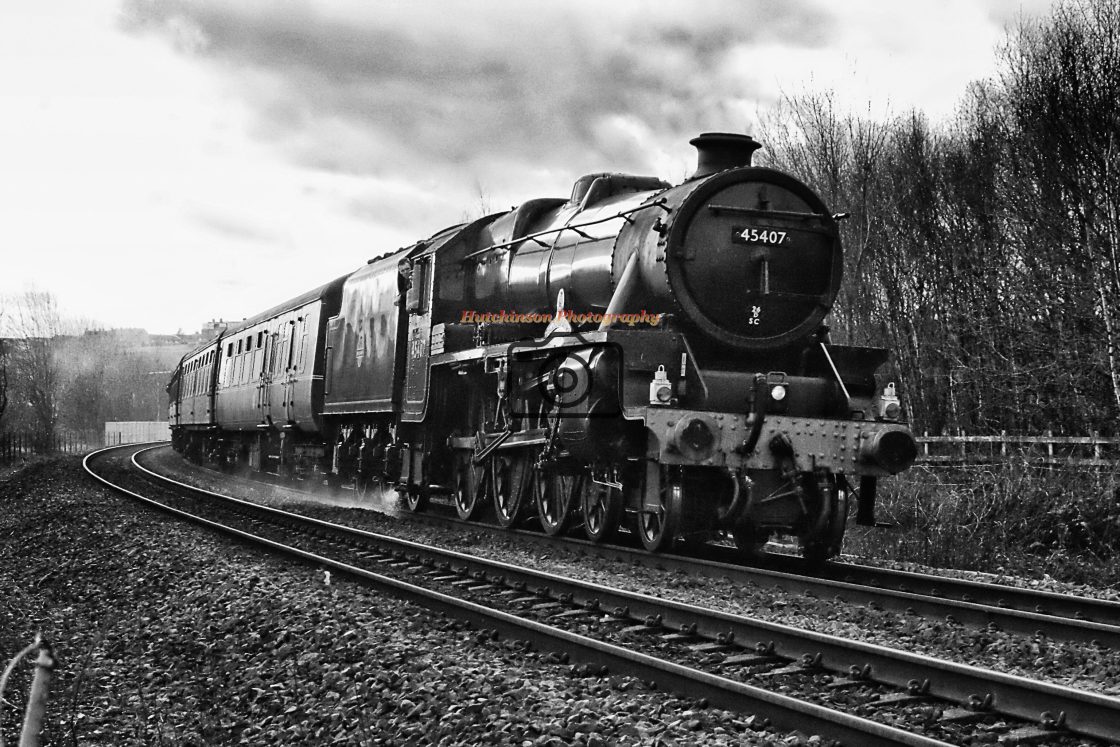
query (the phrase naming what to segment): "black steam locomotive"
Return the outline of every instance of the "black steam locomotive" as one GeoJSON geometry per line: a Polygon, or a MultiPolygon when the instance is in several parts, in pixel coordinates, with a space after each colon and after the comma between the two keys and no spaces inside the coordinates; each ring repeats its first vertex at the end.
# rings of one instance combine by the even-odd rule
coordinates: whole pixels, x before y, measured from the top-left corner
{"type": "Polygon", "coordinates": [[[750,165],[758,143],[746,135],[707,133],[690,141],[699,150],[699,169],[676,187],[654,177],[599,172],[578,179],[568,199],[534,199],[510,211],[451,227],[241,323],[184,357],[168,386],[174,446],[193,458],[362,486],[381,479],[396,485],[410,511],[423,511],[432,496],[449,496],[463,519],[477,519],[491,509],[503,527],[535,519],[549,535],[580,525],[591,540],[602,543],[626,526],[651,551],[727,533],[747,552],[777,532],[798,536],[805,556],[821,559],[839,552],[852,498],[858,494],[858,522],[873,525],[876,478],[906,470],[917,454],[892,383],[880,390],[874,374],[888,359],[885,349],[831,345],[823,323],[841,284],[842,254],[835,217],[807,186],[785,173],[750,165]]]}

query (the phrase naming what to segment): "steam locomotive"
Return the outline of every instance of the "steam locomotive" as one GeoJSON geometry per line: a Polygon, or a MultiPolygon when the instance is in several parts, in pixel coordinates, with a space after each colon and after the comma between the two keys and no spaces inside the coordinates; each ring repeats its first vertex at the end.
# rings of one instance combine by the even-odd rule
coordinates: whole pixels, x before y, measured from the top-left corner
{"type": "Polygon", "coordinates": [[[798,537],[804,556],[819,560],[838,553],[854,499],[860,524],[875,524],[876,480],[910,467],[918,452],[892,382],[880,389],[875,374],[889,358],[885,349],[831,344],[824,322],[840,287],[843,262],[837,219],[811,189],[788,174],[750,164],[759,143],[745,134],[705,133],[690,141],[699,151],[698,170],[678,186],[653,177],[598,172],[577,179],[569,198],[531,200],[514,209],[447,229],[244,321],[183,357],[168,386],[173,445],[191,458],[357,486],[384,479],[396,487],[409,511],[423,511],[432,497],[449,498],[462,519],[475,520],[490,512],[504,528],[535,521],[551,536],[581,526],[592,542],[607,542],[624,526],[651,551],[725,535],[749,553],[777,532],[798,537]]]}

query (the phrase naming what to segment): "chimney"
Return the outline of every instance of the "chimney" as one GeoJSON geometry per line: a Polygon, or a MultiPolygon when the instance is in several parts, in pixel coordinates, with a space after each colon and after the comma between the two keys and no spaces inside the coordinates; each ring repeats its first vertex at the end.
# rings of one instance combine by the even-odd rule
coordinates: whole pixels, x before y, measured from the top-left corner
{"type": "Polygon", "coordinates": [[[762,146],[750,136],[733,133],[703,133],[689,141],[696,148],[698,152],[698,169],[691,175],[690,179],[705,177],[720,171],[741,166],[750,166],[753,152],[762,146]]]}

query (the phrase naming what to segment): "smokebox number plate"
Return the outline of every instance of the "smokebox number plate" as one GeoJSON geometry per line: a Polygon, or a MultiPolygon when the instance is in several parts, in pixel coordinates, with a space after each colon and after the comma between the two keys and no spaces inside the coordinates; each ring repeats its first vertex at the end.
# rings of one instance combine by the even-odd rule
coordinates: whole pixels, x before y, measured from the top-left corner
{"type": "Polygon", "coordinates": [[[733,226],[732,231],[732,242],[742,244],[776,246],[790,243],[792,238],[788,231],[781,229],[757,226],[733,226]]]}

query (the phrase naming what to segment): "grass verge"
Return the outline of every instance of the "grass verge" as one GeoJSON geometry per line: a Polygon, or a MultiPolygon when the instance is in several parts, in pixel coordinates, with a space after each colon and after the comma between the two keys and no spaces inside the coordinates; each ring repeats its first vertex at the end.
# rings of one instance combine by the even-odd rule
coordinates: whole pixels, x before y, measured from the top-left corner
{"type": "Polygon", "coordinates": [[[937,567],[1011,574],[1037,578],[1046,576],[1065,581],[1120,589],[1120,467],[1109,470],[1037,467],[1020,461],[995,465],[948,467],[919,467],[880,483],[878,519],[895,525],[887,530],[851,527],[845,543],[845,552],[888,560],[911,562],[937,567]]]}

